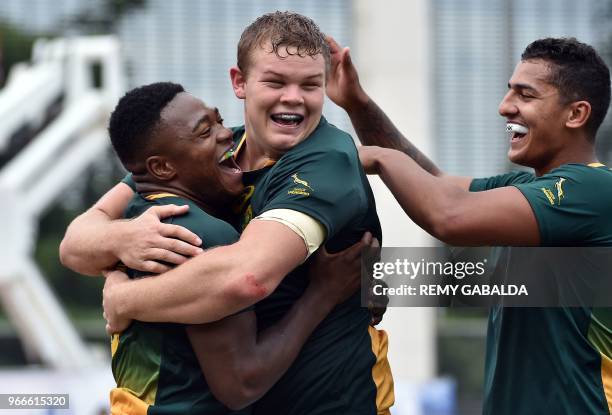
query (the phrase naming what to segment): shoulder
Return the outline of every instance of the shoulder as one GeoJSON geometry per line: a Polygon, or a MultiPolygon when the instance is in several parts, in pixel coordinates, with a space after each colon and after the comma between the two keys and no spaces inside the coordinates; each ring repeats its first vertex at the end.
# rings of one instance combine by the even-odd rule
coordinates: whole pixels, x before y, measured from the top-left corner
{"type": "Polygon", "coordinates": [[[612,206],[612,172],[607,168],[594,167],[578,164],[567,164],[553,170],[546,174],[536,178],[530,183],[516,186],[528,200],[538,221],[543,245],[558,245],[570,243],[580,245],[591,243],[610,243],[610,235],[612,235],[612,222],[607,219],[609,210],[612,206]]]}
{"type": "Polygon", "coordinates": [[[474,178],[470,184],[470,191],[481,191],[494,189],[496,188],[510,186],[523,183],[528,183],[534,181],[534,175],[531,173],[523,171],[517,171],[486,178],[474,178]]]}
{"type": "Polygon", "coordinates": [[[330,124],[323,117],[319,125],[311,135],[302,142],[287,152],[279,161],[279,166],[296,163],[300,165],[307,163],[316,163],[324,167],[335,169],[349,166],[356,167],[360,166],[357,150],[351,135],[330,124]]]}
{"type": "Polygon", "coordinates": [[[141,208],[141,212],[152,206],[173,204],[178,205],[189,205],[189,210],[186,214],[165,219],[164,222],[178,225],[186,228],[198,235],[204,242],[206,248],[210,248],[216,246],[230,244],[238,240],[239,236],[238,232],[228,223],[207,213],[191,200],[177,196],[167,196],[149,199],[146,198],[141,195],[137,195],[138,199],[137,203],[141,208]]]}

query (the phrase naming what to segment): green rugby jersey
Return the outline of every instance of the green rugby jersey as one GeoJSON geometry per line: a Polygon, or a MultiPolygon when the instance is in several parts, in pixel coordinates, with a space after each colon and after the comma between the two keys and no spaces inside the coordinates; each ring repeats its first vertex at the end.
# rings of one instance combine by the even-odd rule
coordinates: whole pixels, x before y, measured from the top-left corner
{"type": "MultiPolygon", "coordinates": [[[[250,409],[234,412],[224,406],[212,394],[203,375],[198,361],[187,335],[184,325],[168,323],[147,323],[135,321],[125,331],[113,337],[112,352],[112,371],[118,387],[111,391],[111,408],[113,414],[139,415],[184,414],[196,415],[207,414],[251,414],[250,409]]],[[[185,227],[199,236],[207,248],[234,243],[239,237],[237,231],[229,224],[206,213],[193,202],[187,199],[166,193],[160,193],[144,197],[136,193],[123,216],[128,218],[137,216],[152,206],[170,204],[189,205],[189,212],[185,215],[169,218],[163,222],[176,224],[185,227]]],[[[137,272],[129,270],[130,277],[137,276],[137,272]]],[[[125,182],[130,185],[129,177],[125,182]]]]}
{"type": "MultiPolygon", "coordinates": [[[[318,220],[327,230],[326,245],[331,252],[339,251],[359,241],[366,230],[381,240],[381,230],[371,189],[360,164],[355,145],[351,137],[328,123],[323,117],[314,132],[305,140],[286,153],[274,164],[259,170],[242,173],[246,188],[240,209],[243,213],[243,228],[255,216],[272,209],[289,209],[302,212],[318,220]]],[[[370,316],[368,310],[360,307],[360,296],[356,295],[345,303],[336,307],[311,336],[290,368],[272,389],[253,406],[256,414],[371,414],[384,413],[393,402],[392,378],[386,358],[386,334],[369,327],[370,316]]],[[[259,328],[265,328],[278,321],[304,292],[308,284],[307,261],[285,277],[275,292],[255,306],[259,328]]],[[[234,138],[238,143],[238,153],[244,141],[244,127],[234,128],[234,138]]]]}
{"type": "MultiPolygon", "coordinates": [[[[584,415],[609,414],[612,407],[612,308],[509,308],[495,307],[490,311],[487,340],[483,413],[492,415],[559,414],[584,415]]],[[[612,246],[612,171],[604,165],[566,164],[540,177],[524,172],[511,173],[490,178],[472,180],[470,191],[481,191],[511,185],[519,189],[529,202],[538,223],[542,246],[612,246]]]]}

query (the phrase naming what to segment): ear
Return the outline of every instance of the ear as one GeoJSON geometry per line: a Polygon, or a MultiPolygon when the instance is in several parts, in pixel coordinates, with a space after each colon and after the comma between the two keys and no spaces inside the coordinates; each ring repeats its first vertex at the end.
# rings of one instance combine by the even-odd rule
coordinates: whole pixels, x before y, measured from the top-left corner
{"type": "Polygon", "coordinates": [[[569,113],[565,125],[569,128],[582,128],[587,122],[590,116],[591,112],[591,104],[587,101],[577,101],[569,104],[569,113]]]}
{"type": "Polygon", "coordinates": [[[151,156],[146,159],[146,167],[148,172],[154,177],[159,180],[166,181],[172,180],[176,175],[176,170],[172,164],[164,157],[158,156],[151,156]]]}
{"type": "Polygon", "coordinates": [[[245,93],[246,76],[237,66],[233,66],[235,67],[230,68],[230,76],[234,92],[237,98],[241,99],[245,99],[246,94],[245,93]]]}

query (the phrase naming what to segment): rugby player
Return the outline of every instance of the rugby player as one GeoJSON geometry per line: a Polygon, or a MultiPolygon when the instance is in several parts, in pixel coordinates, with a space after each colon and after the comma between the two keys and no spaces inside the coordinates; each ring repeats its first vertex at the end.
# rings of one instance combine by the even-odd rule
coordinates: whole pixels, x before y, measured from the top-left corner
{"type": "MultiPolygon", "coordinates": [[[[572,38],[538,40],[527,46],[508,84],[508,91],[499,106],[499,113],[506,119],[510,137],[509,159],[514,163],[533,168],[534,172],[516,172],[480,179],[446,175],[402,135],[362,88],[348,50],[330,39],[333,67],[328,90],[329,97],[347,110],[361,142],[370,146],[360,148],[360,156],[366,170],[380,175],[411,219],[438,239],[454,245],[557,246],[612,246],[612,240],[612,170],[597,160],[595,153],[595,137],[610,104],[610,70],[593,48],[572,38]]],[[[483,414],[608,414],[612,409],[612,310],[608,308],[504,308],[497,306],[489,311],[483,414]]]]}
{"type": "MultiPolygon", "coordinates": [[[[330,59],[328,47],[320,30],[312,20],[294,13],[278,12],[261,16],[244,31],[238,46],[238,64],[230,73],[235,94],[244,101],[245,125],[234,129],[236,144],[234,158],[243,171],[243,179],[247,186],[241,206],[244,230],[237,243],[201,254],[156,278],[128,281],[115,274],[106,279],[103,302],[111,331],[121,331],[130,320],[205,323],[227,316],[255,303],[260,328],[268,327],[282,317],[307,288],[307,256],[323,245],[335,252],[352,245],[368,230],[380,240],[380,227],[371,190],[360,164],[355,146],[350,136],[329,124],[321,115],[330,59]]],[[[393,402],[393,382],[386,357],[387,335],[369,326],[369,311],[360,307],[359,295],[335,308],[317,328],[285,375],[254,407],[255,413],[312,414],[386,414],[393,402]]],[[[62,244],[62,259],[75,270],[96,271],[93,263],[84,264],[99,244],[106,244],[94,265],[103,269],[124,256],[132,260],[136,255],[123,253],[109,241],[134,233],[121,222],[110,222],[132,196],[132,190],[123,183],[113,189],[92,209],[71,225],[62,244]]],[[[153,247],[154,259],[182,262],[173,253],[153,247]]],[[[187,252],[187,246],[179,245],[179,253],[187,252]]],[[[165,235],[177,232],[165,227],[165,235]]],[[[153,239],[160,239],[160,234],[152,231],[153,239]]]]}
{"type": "MultiPolygon", "coordinates": [[[[358,266],[332,277],[314,274],[304,294],[277,323],[258,333],[255,313],[251,308],[213,323],[191,326],[178,324],[133,322],[125,331],[112,337],[112,365],[117,387],[111,391],[111,414],[206,414],[251,413],[250,408],[235,413],[228,408],[242,409],[259,398],[278,380],[298,354],[300,348],[314,329],[336,304],[344,301],[358,289],[361,274],[358,266]]],[[[223,126],[221,115],[216,108],[209,108],[200,100],[185,92],[181,85],[165,82],[143,86],[128,92],[119,102],[110,119],[109,134],[116,152],[126,169],[131,172],[136,193],[126,211],[126,218],[137,216],[150,207],[173,204],[190,206],[185,215],[171,217],[167,221],[190,230],[203,240],[206,248],[235,243],[240,236],[233,226],[219,218],[228,217],[229,205],[243,190],[240,171],[218,162],[233,144],[231,131],[223,126]]],[[[358,256],[363,245],[357,244],[349,249],[358,256]]],[[[142,272],[129,270],[131,277],[144,276],[142,272]]]]}

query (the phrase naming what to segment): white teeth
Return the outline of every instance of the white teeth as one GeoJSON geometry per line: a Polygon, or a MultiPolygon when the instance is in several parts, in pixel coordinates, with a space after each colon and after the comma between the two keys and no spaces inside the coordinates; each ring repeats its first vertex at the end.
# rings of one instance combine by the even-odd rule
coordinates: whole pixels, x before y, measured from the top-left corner
{"type": "Polygon", "coordinates": [[[522,125],[514,123],[507,123],[506,128],[506,132],[509,133],[516,133],[521,134],[523,135],[528,133],[529,129],[526,127],[522,125]]]}
{"type": "Polygon", "coordinates": [[[286,121],[298,121],[302,119],[302,117],[301,115],[293,114],[277,114],[273,117],[286,121]]]}

